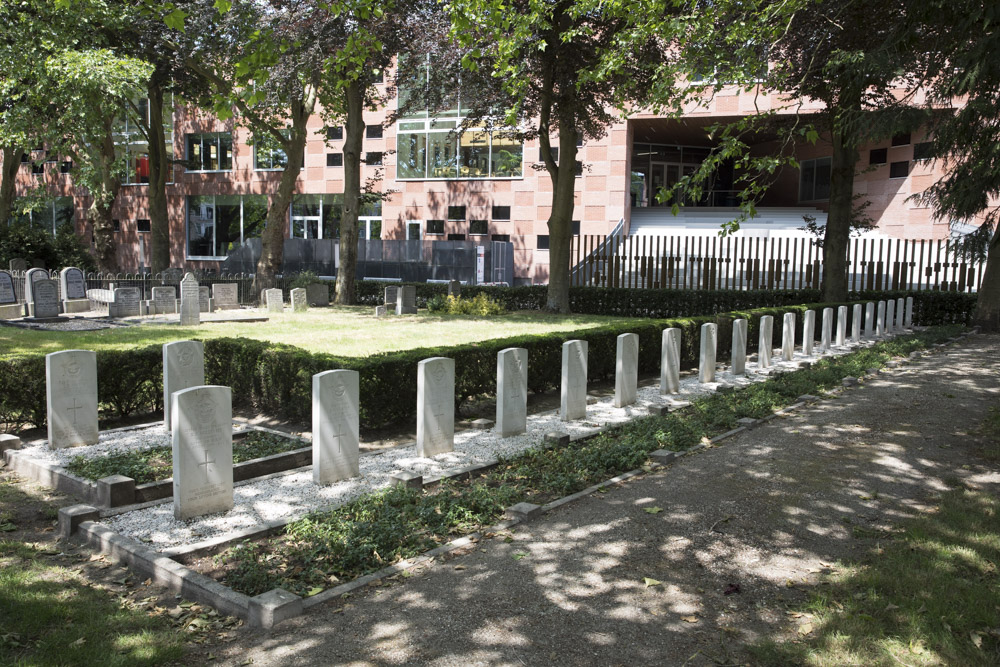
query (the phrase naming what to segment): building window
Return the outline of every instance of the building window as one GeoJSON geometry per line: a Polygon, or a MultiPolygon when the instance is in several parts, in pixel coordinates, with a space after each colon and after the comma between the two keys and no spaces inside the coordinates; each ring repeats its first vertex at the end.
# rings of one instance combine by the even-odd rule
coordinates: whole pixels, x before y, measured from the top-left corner
{"type": "MultiPolygon", "coordinates": [[[[150,116],[148,97],[135,102],[142,120],[141,124],[132,113],[127,113],[117,124],[115,138],[116,144],[124,151],[127,162],[123,184],[130,185],[148,184],[150,176],[148,134],[142,129],[151,125],[153,120],[150,116]]],[[[164,134],[167,164],[170,165],[174,155],[174,126],[173,122],[174,108],[173,95],[165,95],[163,102],[161,121],[164,134]]],[[[173,183],[173,169],[168,167],[166,178],[167,183],[173,183]]]]}
{"type": "Polygon", "coordinates": [[[383,128],[381,124],[377,125],[366,125],[366,138],[371,139],[379,139],[383,138],[383,128]]]}
{"type": "Polygon", "coordinates": [[[800,186],[799,201],[816,201],[829,199],[831,168],[831,157],[824,157],[811,160],[804,160],[800,162],[800,186]]]}
{"type": "Polygon", "coordinates": [[[539,250],[549,250],[549,242],[550,238],[549,235],[538,235],[537,238],[536,248],[539,250]]]}
{"type": "Polygon", "coordinates": [[[493,220],[502,221],[506,221],[510,220],[511,212],[511,206],[499,206],[493,205],[491,212],[491,216],[493,220]]]}
{"type": "Polygon", "coordinates": [[[370,166],[381,166],[383,163],[383,152],[376,152],[366,152],[365,163],[370,166]]]}
{"type": "MultiPolygon", "coordinates": [[[[20,221],[41,229],[50,234],[55,235],[58,229],[65,224],[74,225],[75,206],[73,197],[57,197],[40,202],[35,203],[31,209],[21,214],[12,214],[11,222],[20,221]]],[[[15,209],[21,208],[17,203],[15,209]]],[[[24,203],[22,199],[19,203],[24,203]]]]}
{"type": "Polygon", "coordinates": [[[146,219],[138,219],[137,222],[137,232],[145,232],[147,233],[151,231],[151,224],[150,220],[146,219]]]}
{"type": "Polygon", "coordinates": [[[488,220],[471,220],[469,224],[469,235],[488,235],[488,220]]]}
{"type": "Polygon", "coordinates": [[[67,174],[71,173],[73,166],[73,161],[63,161],[60,165],[60,174],[67,174]]]}
{"type": "Polygon", "coordinates": [[[24,153],[21,153],[21,163],[23,164],[27,163],[31,161],[30,154],[26,152],[22,152],[24,153]]]}
{"type": "Polygon", "coordinates": [[[869,165],[881,165],[887,163],[887,148],[881,148],[879,149],[874,149],[870,150],[870,156],[869,165]]]}
{"type": "Polygon", "coordinates": [[[923,160],[930,160],[934,159],[933,142],[922,142],[914,145],[914,154],[913,159],[918,161],[923,160]]]}
{"type": "MultiPolygon", "coordinates": [[[[213,133],[191,134],[187,135],[187,153],[188,171],[231,171],[233,150],[231,133],[225,132],[223,133],[213,133]]],[[[148,181],[148,172],[146,176],[148,181]]]]}
{"type": "Polygon", "coordinates": [[[510,234],[493,234],[491,237],[491,241],[498,242],[510,242],[510,234]]]}
{"type": "Polygon", "coordinates": [[[406,240],[411,241],[417,241],[421,240],[421,226],[419,221],[408,221],[406,224],[406,240]]]}
{"type": "Polygon", "coordinates": [[[909,161],[900,161],[890,163],[890,178],[905,178],[908,176],[909,168],[909,161]]]}
{"type": "Polygon", "coordinates": [[[891,146],[900,146],[909,145],[911,142],[911,137],[910,133],[901,133],[892,137],[891,146]]]}
{"type": "MultiPolygon", "coordinates": [[[[555,163],[558,164],[558,160],[559,148],[556,146],[552,146],[550,150],[551,150],[552,158],[555,163]]],[[[544,159],[541,146],[539,149],[539,156],[538,160],[540,163],[544,163],[544,159]]]]}
{"type": "Polygon", "coordinates": [[[341,125],[336,127],[328,127],[326,130],[326,134],[327,140],[338,141],[343,139],[343,128],[341,125]]]}
{"type": "Polygon", "coordinates": [[[276,139],[268,134],[254,138],[254,161],[256,170],[281,170],[287,167],[287,154],[276,139]]]}
{"type": "Polygon", "coordinates": [[[326,163],[327,167],[343,167],[343,153],[328,153],[326,163]]]}
{"type": "Polygon", "coordinates": [[[43,175],[45,170],[44,168],[45,162],[40,162],[38,163],[32,163],[32,174],[37,175],[43,175]]]}
{"type": "Polygon", "coordinates": [[[581,222],[577,220],[571,222],[571,234],[575,236],[579,236],[581,231],[581,222]]]}
{"type": "Polygon", "coordinates": [[[372,82],[378,84],[384,83],[384,70],[380,68],[375,68],[372,72],[372,82]]]}
{"type": "Polygon", "coordinates": [[[448,206],[447,219],[451,221],[464,221],[466,218],[466,206],[448,206]]]}
{"type": "Polygon", "coordinates": [[[426,220],[426,234],[443,234],[444,230],[445,220],[426,220]]]}
{"type": "Polygon", "coordinates": [[[447,241],[462,241],[466,240],[466,234],[452,233],[447,235],[447,241]]]}
{"type": "Polygon", "coordinates": [[[265,195],[217,196],[187,196],[187,258],[225,258],[233,248],[248,239],[261,236],[267,214],[267,199],[265,195]]]}

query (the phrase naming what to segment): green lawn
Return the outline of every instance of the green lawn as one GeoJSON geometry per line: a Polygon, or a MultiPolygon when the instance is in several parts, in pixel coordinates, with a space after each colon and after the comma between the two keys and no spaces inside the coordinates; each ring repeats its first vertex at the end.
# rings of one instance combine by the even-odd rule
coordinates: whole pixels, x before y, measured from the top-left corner
{"type": "Polygon", "coordinates": [[[430,346],[446,346],[517,335],[569,331],[626,321],[626,318],[585,315],[562,316],[537,312],[520,312],[491,317],[436,315],[423,311],[417,315],[376,318],[371,307],[356,306],[312,309],[306,313],[269,314],[269,321],[250,323],[204,323],[197,327],[181,327],[175,324],[154,324],[87,332],[32,331],[11,327],[0,327],[0,357],[20,354],[47,353],[67,349],[122,349],[192,338],[243,337],[286,344],[317,352],[326,352],[343,356],[360,357],[379,352],[404,350],[430,346]]]}

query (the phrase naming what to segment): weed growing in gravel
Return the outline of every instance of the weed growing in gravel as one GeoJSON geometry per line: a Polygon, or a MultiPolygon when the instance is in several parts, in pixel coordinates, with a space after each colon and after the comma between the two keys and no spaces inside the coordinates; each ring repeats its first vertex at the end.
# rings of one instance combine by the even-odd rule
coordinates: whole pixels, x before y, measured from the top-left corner
{"type": "Polygon", "coordinates": [[[890,340],[851,354],[825,359],[808,368],[778,375],[763,382],[697,399],[687,409],[662,416],[650,416],[560,448],[531,450],[504,461],[482,477],[465,482],[445,482],[433,491],[414,491],[396,487],[373,493],[330,511],[311,515],[288,525],[283,535],[231,548],[217,557],[229,586],[248,595],[257,595],[278,586],[301,595],[313,595],[338,582],[370,573],[399,560],[413,557],[458,535],[467,534],[498,521],[506,507],[522,500],[540,504],[578,491],[626,471],[643,466],[652,450],[664,448],[680,452],[735,427],[741,417],[761,418],[791,403],[801,394],[818,393],[839,385],[844,377],[862,375],[867,368],[882,366],[893,356],[904,355],[954,335],[961,327],[944,327],[890,340]]]}
{"type": "MultiPolygon", "coordinates": [[[[74,457],[66,467],[69,472],[87,479],[96,480],[112,475],[122,475],[133,478],[139,484],[162,480],[172,477],[172,450],[170,446],[161,446],[145,449],[111,453],[102,456],[89,458],[78,456],[74,457]]],[[[283,437],[275,434],[257,431],[252,431],[244,438],[233,441],[233,463],[239,463],[271,455],[290,451],[309,446],[301,440],[283,437]]]]}

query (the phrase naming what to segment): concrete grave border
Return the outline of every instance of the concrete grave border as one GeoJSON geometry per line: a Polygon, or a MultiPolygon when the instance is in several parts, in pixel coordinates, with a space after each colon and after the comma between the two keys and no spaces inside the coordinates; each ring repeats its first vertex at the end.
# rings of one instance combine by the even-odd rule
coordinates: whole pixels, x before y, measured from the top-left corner
{"type": "MultiPolygon", "coordinates": [[[[503,521],[451,541],[424,553],[306,598],[302,598],[279,588],[251,598],[187,567],[182,561],[194,555],[203,555],[233,542],[276,532],[290,521],[282,520],[235,537],[222,538],[182,548],[158,552],[133,539],[117,534],[98,520],[123,510],[101,511],[94,507],[76,505],[59,510],[59,529],[61,538],[75,537],[188,599],[211,606],[221,612],[243,618],[253,627],[270,629],[282,621],[304,614],[315,607],[392,576],[432,562],[438,557],[476,543],[486,534],[502,531],[537,518],[546,513],[609,487],[618,486],[640,475],[664,469],[683,457],[696,455],[736,435],[772,420],[786,417],[798,410],[820,401],[839,397],[847,388],[840,387],[826,392],[823,396],[802,395],[796,402],[760,419],[748,419],[738,427],[682,452],[659,450],[650,453],[651,464],[621,474],[541,506],[521,502],[507,509],[503,521]]],[[[450,475],[424,480],[418,476],[398,481],[414,486],[430,486],[448,478],[470,478],[497,466],[496,461],[457,470],[450,475]]],[[[947,346],[977,333],[977,327],[917,354],[895,360],[900,365],[940,351],[947,346]]],[[[544,436],[541,446],[548,447],[564,444],[568,434],[552,432],[544,436]]],[[[574,439],[580,441],[600,435],[601,430],[574,439]]],[[[682,409],[690,404],[679,401],[669,407],[682,409]]],[[[879,374],[879,369],[870,369],[862,378],[879,374]]]]}

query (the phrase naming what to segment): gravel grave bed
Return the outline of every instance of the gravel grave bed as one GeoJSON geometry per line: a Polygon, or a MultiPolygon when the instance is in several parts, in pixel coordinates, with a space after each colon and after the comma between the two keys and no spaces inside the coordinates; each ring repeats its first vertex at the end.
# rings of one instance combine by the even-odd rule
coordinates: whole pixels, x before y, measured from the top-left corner
{"type": "MultiPolygon", "coordinates": [[[[607,428],[649,415],[649,408],[712,393],[721,387],[738,387],[766,380],[770,374],[793,370],[802,362],[822,358],[817,347],[809,357],[798,351],[791,362],[780,361],[780,349],[772,357],[772,367],[761,370],[749,366],[745,376],[734,376],[727,370],[716,374],[718,382],[699,384],[697,374],[681,379],[679,394],[660,396],[658,384],[639,388],[636,404],[615,409],[612,396],[603,398],[587,406],[587,419],[570,422],[561,421],[556,410],[528,416],[526,434],[504,438],[494,431],[470,430],[455,433],[455,451],[430,458],[417,457],[414,443],[379,452],[362,454],[360,458],[360,476],[326,486],[314,485],[310,467],[278,474],[262,480],[239,483],[234,487],[234,509],[185,520],[174,520],[172,503],[168,502],[108,517],[101,521],[116,532],[158,548],[189,546],[211,539],[226,538],[277,520],[291,521],[318,509],[331,508],[389,485],[392,474],[406,471],[428,476],[446,475],[466,466],[491,463],[501,456],[509,457],[537,446],[545,434],[555,430],[569,433],[573,439],[589,436],[607,428]]],[[[872,344],[868,341],[830,349],[826,356],[838,356],[872,344]]]]}

